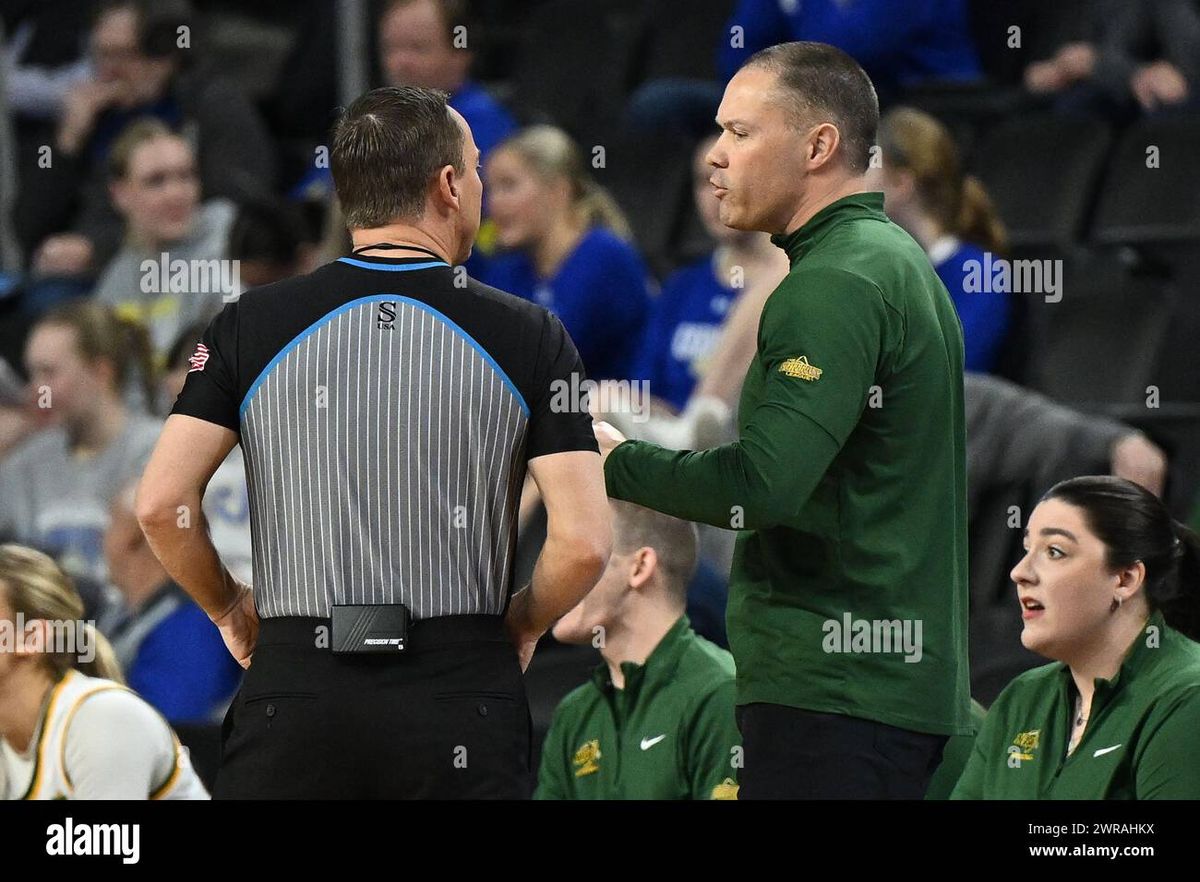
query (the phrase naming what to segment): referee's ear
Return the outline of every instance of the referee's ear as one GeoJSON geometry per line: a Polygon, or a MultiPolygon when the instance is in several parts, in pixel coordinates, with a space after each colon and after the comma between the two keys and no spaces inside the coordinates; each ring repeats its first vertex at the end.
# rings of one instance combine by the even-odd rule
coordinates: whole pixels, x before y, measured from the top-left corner
{"type": "Polygon", "coordinates": [[[457,209],[461,207],[461,199],[462,191],[461,184],[458,178],[458,174],[453,165],[445,165],[438,172],[438,193],[442,202],[457,209]]]}
{"type": "Polygon", "coordinates": [[[456,211],[461,211],[463,207],[462,200],[462,190],[463,184],[462,175],[458,173],[454,166],[443,166],[438,173],[438,196],[439,202],[456,211]]]}

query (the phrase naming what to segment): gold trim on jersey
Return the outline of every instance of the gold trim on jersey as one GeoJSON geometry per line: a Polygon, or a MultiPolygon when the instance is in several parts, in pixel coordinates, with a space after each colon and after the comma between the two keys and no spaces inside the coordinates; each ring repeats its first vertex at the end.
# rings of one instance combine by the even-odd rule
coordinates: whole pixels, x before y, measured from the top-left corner
{"type": "Polygon", "coordinates": [[[63,732],[60,749],[60,764],[68,795],[72,794],[74,789],[66,762],[66,752],[71,722],[75,714],[85,700],[97,694],[108,691],[121,690],[128,691],[123,686],[114,683],[114,685],[100,686],[79,696],[67,712],[63,727],[63,732]]]}
{"type": "MultiPolygon", "coordinates": [[[[112,684],[100,686],[78,697],[69,711],[63,726],[62,746],[60,752],[60,763],[69,794],[73,793],[73,788],[66,762],[66,752],[67,738],[73,716],[85,700],[100,693],[108,691],[126,691],[144,702],[132,689],[117,683],[112,684]]],[[[166,726],[171,736],[174,749],[173,765],[164,782],[160,785],[151,789],[148,799],[157,800],[166,795],[177,782],[183,770],[180,759],[181,745],[175,732],[169,721],[157,709],[150,705],[166,726]]]]}
{"type": "Polygon", "coordinates": [[[166,781],[159,787],[151,792],[149,796],[149,800],[158,800],[164,798],[174,787],[178,782],[183,770],[183,765],[181,761],[182,746],[172,728],[171,733],[175,751],[173,768],[166,781]]]}
{"type": "Polygon", "coordinates": [[[50,698],[41,725],[41,730],[35,756],[35,765],[29,786],[21,800],[35,800],[40,790],[46,764],[43,757],[47,739],[48,725],[63,688],[75,671],[68,671],[52,689],[50,698]]]}

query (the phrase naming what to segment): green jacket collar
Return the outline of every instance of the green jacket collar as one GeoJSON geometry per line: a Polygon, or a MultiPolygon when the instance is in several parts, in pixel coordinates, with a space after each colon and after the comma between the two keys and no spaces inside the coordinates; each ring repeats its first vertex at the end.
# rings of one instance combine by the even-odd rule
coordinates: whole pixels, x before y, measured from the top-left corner
{"type": "MultiPolygon", "coordinates": [[[[1163,641],[1167,638],[1166,634],[1167,626],[1161,611],[1155,611],[1148,619],[1143,629],[1131,644],[1118,670],[1111,679],[1096,678],[1094,682],[1096,694],[1112,692],[1150,666],[1156,661],[1163,641]],[[1151,632],[1155,638],[1151,641],[1151,632]]],[[[1071,685],[1072,679],[1069,666],[1062,663],[1060,675],[1063,679],[1063,687],[1065,691],[1071,685]]]]}
{"type": "MultiPolygon", "coordinates": [[[[650,680],[666,680],[672,675],[687,644],[691,629],[689,618],[683,614],[667,631],[642,665],[628,660],[620,664],[625,680],[625,691],[631,694],[637,692],[650,680]]],[[[603,693],[613,688],[607,663],[602,663],[593,671],[592,680],[603,693]]]]}
{"type": "Polygon", "coordinates": [[[833,228],[844,221],[868,217],[887,220],[884,210],[884,196],[882,192],[873,191],[853,194],[837,200],[822,208],[805,223],[790,234],[773,234],[770,241],[787,253],[790,263],[794,265],[808,247],[817,242],[833,228]]]}

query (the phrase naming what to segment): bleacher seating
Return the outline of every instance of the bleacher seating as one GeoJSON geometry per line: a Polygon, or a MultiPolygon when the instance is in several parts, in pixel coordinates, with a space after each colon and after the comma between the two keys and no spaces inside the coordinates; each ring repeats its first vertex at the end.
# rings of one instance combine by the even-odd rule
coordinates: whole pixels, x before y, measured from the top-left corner
{"type": "Polygon", "coordinates": [[[1009,118],[991,128],[973,149],[970,166],[983,182],[1008,230],[1010,243],[1015,254],[1064,253],[1081,235],[1094,197],[1096,182],[1103,169],[1113,137],[1109,124],[1097,118],[1079,118],[1045,112],[1009,118]]]}

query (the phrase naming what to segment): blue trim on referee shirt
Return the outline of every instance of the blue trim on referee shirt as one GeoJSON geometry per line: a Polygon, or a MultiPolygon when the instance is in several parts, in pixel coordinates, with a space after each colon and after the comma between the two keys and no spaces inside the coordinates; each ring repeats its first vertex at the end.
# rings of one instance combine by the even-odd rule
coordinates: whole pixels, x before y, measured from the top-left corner
{"type": "MultiPolygon", "coordinates": [[[[455,322],[439,311],[421,301],[395,294],[378,294],[350,301],[320,318],[294,338],[271,359],[247,391],[239,409],[239,417],[243,417],[251,399],[276,365],[309,336],[339,315],[365,303],[380,302],[395,302],[408,304],[424,311],[446,324],[480,355],[496,372],[501,380],[513,394],[526,417],[530,417],[530,408],[516,386],[492,356],[469,334],[455,322]]],[[[400,269],[412,269],[418,267],[409,265],[400,269]]],[[[447,264],[429,264],[426,266],[444,266],[447,264]]]]}
{"type": "Polygon", "coordinates": [[[450,265],[442,261],[432,262],[426,262],[418,264],[382,264],[360,260],[348,257],[339,257],[336,262],[342,262],[360,268],[393,272],[426,269],[436,267],[444,267],[450,265]]]}

